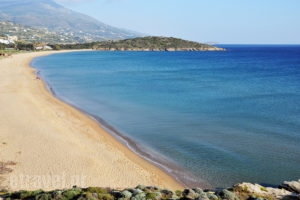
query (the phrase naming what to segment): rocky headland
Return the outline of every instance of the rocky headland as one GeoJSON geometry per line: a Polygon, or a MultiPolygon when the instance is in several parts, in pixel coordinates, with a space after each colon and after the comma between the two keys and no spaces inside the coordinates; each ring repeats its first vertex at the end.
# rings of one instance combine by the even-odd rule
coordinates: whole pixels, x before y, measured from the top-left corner
{"type": "Polygon", "coordinates": [[[222,199],[231,200],[274,200],[280,199],[289,200],[300,200],[300,179],[297,181],[286,181],[276,188],[272,187],[265,187],[259,184],[245,183],[236,184],[232,188],[211,190],[205,190],[198,188],[179,190],[173,191],[168,189],[164,189],[153,186],[146,186],[140,185],[134,188],[118,189],[94,187],[82,188],[74,187],[70,189],[47,191],[40,190],[32,191],[26,191],[24,190],[16,192],[2,191],[0,193],[0,199],[34,199],[41,200],[60,199],[69,200],[73,199],[88,200],[99,200],[97,199],[106,200],[162,200],[166,199],[191,200],[224,200],[222,199]]]}
{"type": "Polygon", "coordinates": [[[107,41],[99,42],[92,47],[96,50],[109,51],[222,51],[226,50],[215,46],[202,43],[194,42],[172,37],[160,37],[150,36],[148,37],[141,37],[130,39],[121,40],[113,41],[107,41]]]}

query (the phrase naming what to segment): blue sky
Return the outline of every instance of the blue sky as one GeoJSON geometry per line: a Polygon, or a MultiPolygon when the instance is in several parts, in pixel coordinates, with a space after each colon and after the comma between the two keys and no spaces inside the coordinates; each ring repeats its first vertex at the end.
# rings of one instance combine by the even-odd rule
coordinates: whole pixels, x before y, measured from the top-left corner
{"type": "Polygon", "coordinates": [[[227,44],[300,44],[300,0],[57,0],[55,1],[73,10],[92,16],[100,21],[113,26],[124,28],[152,35],[161,36],[171,36],[201,42],[209,42],[227,44]]]}

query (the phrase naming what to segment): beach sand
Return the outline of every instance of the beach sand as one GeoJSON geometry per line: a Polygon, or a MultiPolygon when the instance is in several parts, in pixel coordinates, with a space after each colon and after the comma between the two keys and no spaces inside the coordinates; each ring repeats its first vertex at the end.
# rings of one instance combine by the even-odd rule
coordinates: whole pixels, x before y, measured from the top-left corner
{"type": "Polygon", "coordinates": [[[75,185],[82,187],[87,187],[91,186],[121,188],[134,187],[140,184],[172,189],[182,189],[183,186],[161,170],[146,161],[135,154],[109,134],[94,120],[76,109],[57,99],[47,90],[44,83],[37,79],[33,69],[29,65],[33,57],[46,55],[54,52],[35,52],[16,54],[8,58],[0,59],[0,158],[0,171],[0,183],[2,188],[7,188],[11,190],[18,190],[23,189],[30,190],[41,189],[48,190],[71,187],[75,185]]]}

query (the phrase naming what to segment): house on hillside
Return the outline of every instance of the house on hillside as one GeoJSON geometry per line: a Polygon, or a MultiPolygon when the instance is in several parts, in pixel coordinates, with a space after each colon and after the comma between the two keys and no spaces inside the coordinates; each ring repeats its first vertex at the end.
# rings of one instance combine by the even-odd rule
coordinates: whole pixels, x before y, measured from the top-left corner
{"type": "Polygon", "coordinates": [[[12,36],[6,35],[5,37],[1,36],[3,37],[0,37],[0,43],[8,45],[11,44],[15,44],[15,43],[18,39],[18,37],[16,36],[12,36]]]}
{"type": "Polygon", "coordinates": [[[35,50],[39,51],[44,50],[53,50],[53,48],[47,45],[38,45],[40,46],[36,46],[35,49],[35,50]]]}

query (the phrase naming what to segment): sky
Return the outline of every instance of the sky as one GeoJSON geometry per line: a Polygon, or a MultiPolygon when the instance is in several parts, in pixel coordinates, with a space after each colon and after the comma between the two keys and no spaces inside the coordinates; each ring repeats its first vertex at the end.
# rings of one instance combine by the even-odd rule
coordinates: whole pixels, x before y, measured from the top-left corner
{"type": "Polygon", "coordinates": [[[155,36],[161,36],[176,37],[193,41],[217,44],[300,44],[300,0],[54,0],[58,3],[68,8],[88,15],[106,24],[120,28],[123,28],[155,36]]]}

